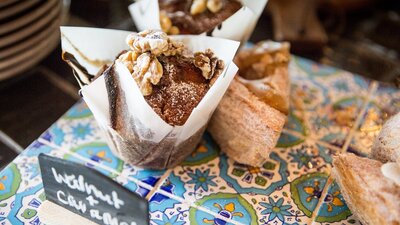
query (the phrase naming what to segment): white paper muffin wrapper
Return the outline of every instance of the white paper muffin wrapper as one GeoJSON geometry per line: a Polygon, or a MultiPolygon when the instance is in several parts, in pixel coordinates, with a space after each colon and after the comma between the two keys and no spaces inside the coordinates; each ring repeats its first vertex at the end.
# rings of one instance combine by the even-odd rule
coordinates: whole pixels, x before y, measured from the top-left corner
{"type": "MultiPolygon", "coordinates": [[[[152,156],[151,149],[147,150],[140,147],[141,143],[154,143],[154,146],[168,139],[169,146],[165,146],[165,152],[161,153],[169,156],[163,160],[170,160],[172,153],[167,151],[177,152],[176,147],[182,145],[195,134],[202,132],[238,69],[232,61],[239,46],[239,42],[217,38],[204,36],[180,35],[182,36],[171,36],[172,39],[182,41],[188,49],[194,52],[199,51],[204,51],[209,48],[213,50],[216,56],[225,62],[225,69],[212,86],[196,108],[192,112],[185,124],[181,126],[172,126],[165,122],[148,104],[141,93],[139,88],[126,67],[119,63],[115,63],[116,72],[122,92],[125,97],[127,114],[126,120],[131,122],[125,126],[132,131],[134,135],[129,135],[115,130],[111,127],[110,110],[106,85],[103,75],[88,85],[83,86],[81,90],[84,99],[100,126],[106,133],[108,143],[111,149],[125,160],[131,163],[145,167],[162,168],[172,166],[169,162],[161,162],[155,166],[150,165],[142,156],[152,157],[157,160],[157,155],[152,156]]],[[[92,74],[96,74],[102,65],[94,62],[112,62],[121,51],[129,49],[124,39],[132,32],[104,29],[72,27],[61,27],[63,51],[74,55],[78,62],[92,74]]],[[[181,155],[189,155],[195,146],[185,150],[187,154],[179,153],[181,155]]],[[[200,140],[191,140],[192,143],[200,140]]]]}
{"type": "MultiPolygon", "coordinates": [[[[243,7],[222,23],[221,29],[214,29],[211,36],[229,39],[239,41],[243,43],[247,41],[251,35],[256,25],[258,20],[266,5],[268,0],[238,0],[242,3],[243,7]]],[[[158,0],[139,0],[129,6],[129,10],[135,24],[139,31],[150,29],[161,29],[159,18],[159,7],[158,0]]],[[[200,35],[207,35],[204,33],[200,35]]]]}

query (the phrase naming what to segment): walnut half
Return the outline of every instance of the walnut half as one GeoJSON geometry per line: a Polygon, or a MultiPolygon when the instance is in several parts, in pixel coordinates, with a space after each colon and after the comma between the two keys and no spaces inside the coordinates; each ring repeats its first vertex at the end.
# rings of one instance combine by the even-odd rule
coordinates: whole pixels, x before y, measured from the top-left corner
{"type": "Polygon", "coordinates": [[[150,52],[154,55],[159,55],[168,50],[169,45],[169,39],[166,33],[156,30],[147,30],[142,32],[129,35],[127,39],[127,43],[133,51],[140,53],[150,52]]]}
{"type": "Polygon", "coordinates": [[[196,52],[194,55],[194,65],[199,68],[202,72],[203,77],[207,79],[211,79],[214,75],[224,68],[224,64],[222,60],[220,60],[216,57],[214,57],[214,53],[209,49],[208,49],[204,52],[196,52]]]}
{"type": "Polygon", "coordinates": [[[163,74],[163,69],[161,64],[156,57],[152,56],[148,53],[142,53],[137,59],[137,61],[132,74],[134,79],[137,83],[143,95],[146,96],[150,95],[152,92],[152,84],[154,85],[158,84],[163,74]]]}

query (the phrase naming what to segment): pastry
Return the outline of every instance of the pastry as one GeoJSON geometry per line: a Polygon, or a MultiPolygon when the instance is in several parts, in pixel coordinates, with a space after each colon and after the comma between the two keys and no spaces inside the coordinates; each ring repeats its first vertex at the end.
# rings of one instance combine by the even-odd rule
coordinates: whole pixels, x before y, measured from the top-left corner
{"type": "Polygon", "coordinates": [[[225,20],[231,16],[240,9],[242,8],[242,4],[236,0],[159,0],[160,14],[160,23],[162,30],[171,34],[200,34],[206,32],[211,33],[213,29],[217,27],[225,20]]]}
{"type": "Polygon", "coordinates": [[[400,112],[387,121],[382,128],[381,132],[376,139],[373,145],[371,153],[371,157],[384,162],[397,162],[400,167],[400,112]]]}
{"type": "Polygon", "coordinates": [[[267,104],[287,115],[289,111],[290,84],[288,70],[288,65],[290,58],[289,43],[285,42],[280,43],[269,41],[258,42],[253,48],[243,50],[236,56],[235,61],[239,68],[239,80],[258,97],[267,104]]]}
{"type": "Polygon", "coordinates": [[[342,192],[347,204],[352,212],[356,214],[363,224],[376,225],[374,224],[396,225],[400,224],[400,185],[382,174],[382,163],[379,161],[371,159],[359,157],[351,153],[345,153],[334,157],[332,174],[341,188],[342,192]]]}
{"type": "Polygon", "coordinates": [[[215,140],[220,146],[222,151],[226,153],[229,157],[240,163],[255,166],[261,165],[268,157],[271,150],[275,147],[287,117],[289,106],[289,90],[290,86],[288,72],[288,65],[290,57],[289,50],[289,45],[286,43],[277,43],[276,42],[262,42],[250,49],[241,51],[237,56],[235,60],[239,68],[239,75],[232,82],[224,97],[217,108],[210,122],[208,129],[215,140]]]}

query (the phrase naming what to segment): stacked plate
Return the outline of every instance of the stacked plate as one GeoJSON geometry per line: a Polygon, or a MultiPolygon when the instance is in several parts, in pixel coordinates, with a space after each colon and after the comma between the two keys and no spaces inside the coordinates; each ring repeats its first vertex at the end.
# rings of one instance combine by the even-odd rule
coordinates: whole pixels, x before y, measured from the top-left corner
{"type": "Polygon", "coordinates": [[[59,42],[59,28],[63,15],[63,0],[0,0],[0,81],[21,73],[32,67],[52,51],[56,47],[59,42]]]}

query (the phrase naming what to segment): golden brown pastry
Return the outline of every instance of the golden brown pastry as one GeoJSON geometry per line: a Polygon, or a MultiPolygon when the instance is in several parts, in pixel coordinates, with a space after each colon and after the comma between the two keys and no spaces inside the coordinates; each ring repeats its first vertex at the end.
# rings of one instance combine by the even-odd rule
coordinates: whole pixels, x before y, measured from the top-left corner
{"type": "Polygon", "coordinates": [[[290,86],[288,72],[288,65],[290,57],[288,43],[262,42],[250,49],[241,51],[236,58],[235,61],[239,68],[239,75],[232,82],[229,88],[212,117],[208,130],[224,152],[231,158],[240,163],[255,166],[261,165],[268,157],[271,150],[275,147],[286,120],[289,107],[289,90],[290,86]]]}
{"type": "Polygon", "coordinates": [[[341,188],[344,197],[349,207],[354,214],[357,215],[363,224],[376,225],[380,224],[391,225],[400,225],[400,186],[382,174],[381,167],[382,167],[382,163],[376,160],[359,157],[350,153],[345,153],[334,157],[332,174],[341,188]]]}

